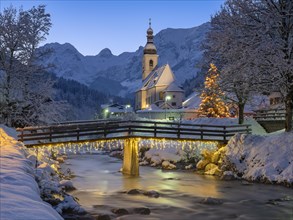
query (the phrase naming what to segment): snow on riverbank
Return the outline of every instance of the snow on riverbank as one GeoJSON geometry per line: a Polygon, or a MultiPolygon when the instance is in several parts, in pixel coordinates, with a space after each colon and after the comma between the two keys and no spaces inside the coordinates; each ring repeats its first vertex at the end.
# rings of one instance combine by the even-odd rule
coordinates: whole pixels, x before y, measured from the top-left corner
{"type": "Polygon", "coordinates": [[[27,219],[32,220],[48,220],[63,219],[49,204],[44,202],[40,197],[40,193],[38,185],[35,179],[32,163],[26,159],[23,145],[15,140],[16,132],[12,129],[8,128],[4,126],[0,126],[0,203],[1,210],[0,215],[0,220],[23,220],[27,219]]]}
{"type": "Polygon", "coordinates": [[[259,181],[269,183],[275,183],[289,185],[293,186],[293,132],[283,132],[266,136],[238,134],[231,139],[225,149],[224,164],[232,169],[233,172],[242,176],[242,178],[253,181],[259,181]]]}

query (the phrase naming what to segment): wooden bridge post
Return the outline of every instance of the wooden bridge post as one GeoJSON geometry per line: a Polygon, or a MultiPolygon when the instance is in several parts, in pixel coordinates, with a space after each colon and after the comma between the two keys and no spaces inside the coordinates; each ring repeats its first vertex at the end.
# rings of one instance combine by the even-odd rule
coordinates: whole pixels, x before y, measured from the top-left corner
{"type": "Polygon", "coordinates": [[[227,141],[226,136],[227,132],[226,134],[227,130],[226,132],[226,126],[223,127],[224,143],[225,142],[226,144],[227,141]]]}
{"type": "Polygon", "coordinates": [[[22,127],[21,132],[21,142],[23,142],[24,130],[22,127]]]}
{"type": "Polygon", "coordinates": [[[50,132],[49,137],[49,142],[52,142],[52,127],[49,128],[49,134],[50,132]]]}
{"type": "Polygon", "coordinates": [[[200,134],[201,138],[199,139],[203,140],[203,134],[202,125],[200,125],[200,134]]]}
{"type": "Polygon", "coordinates": [[[138,146],[139,138],[126,138],[124,142],[124,151],[123,164],[122,173],[128,175],[134,176],[138,176],[139,174],[139,165],[138,150],[138,146]]]}
{"type": "Polygon", "coordinates": [[[180,136],[180,124],[178,124],[177,131],[177,137],[179,140],[180,136]]]}
{"type": "Polygon", "coordinates": [[[103,126],[104,124],[104,138],[106,138],[107,134],[107,129],[106,129],[107,127],[107,123],[104,122],[103,126]]]}

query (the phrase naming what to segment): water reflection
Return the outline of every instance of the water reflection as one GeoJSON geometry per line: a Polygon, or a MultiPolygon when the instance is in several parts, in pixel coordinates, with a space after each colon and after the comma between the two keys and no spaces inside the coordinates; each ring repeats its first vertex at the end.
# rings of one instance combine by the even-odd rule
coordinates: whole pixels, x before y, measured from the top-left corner
{"type": "Polygon", "coordinates": [[[146,216],[138,215],[126,215],[118,219],[250,219],[263,220],[276,219],[293,220],[293,190],[285,187],[260,184],[245,185],[238,181],[221,181],[214,177],[198,175],[191,172],[163,171],[159,169],[148,167],[140,167],[140,177],[135,177],[125,176],[118,172],[123,164],[120,160],[103,155],[79,155],[70,157],[68,166],[77,176],[72,180],[77,190],[72,193],[86,209],[93,213],[102,213],[111,214],[111,208],[124,208],[128,209],[136,207],[147,207],[151,209],[151,215],[146,216]],[[142,195],[130,195],[122,193],[131,189],[154,190],[160,193],[160,198],[153,198],[142,195]],[[214,205],[204,204],[200,202],[207,197],[211,197],[221,199],[224,204],[214,205]],[[282,198],[288,199],[278,200],[282,198]]]}

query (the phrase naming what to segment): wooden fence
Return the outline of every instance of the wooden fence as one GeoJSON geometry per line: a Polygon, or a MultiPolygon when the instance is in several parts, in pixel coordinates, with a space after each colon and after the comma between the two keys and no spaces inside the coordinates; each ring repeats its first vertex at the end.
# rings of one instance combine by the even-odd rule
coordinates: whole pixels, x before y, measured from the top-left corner
{"type": "Polygon", "coordinates": [[[283,109],[278,109],[274,110],[261,110],[257,111],[255,116],[254,117],[257,121],[274,120],[285,121],[285,110],[283,109]]]}
{"type": "Polygon", "coordinates": [[[122,139],[130,137],[151,138],[157,138],[174,139],[178,140],[182,139],[199,140],[212,140],[226,142],[234,135],[237,133],[251,133],[250,125],[230,125],[226,126],[220,125],[196,124],[149,121],[124,121],[88,121],[64,123],[57,125],[17,128],[19,141],[24,142],[26,146],[32,146],[57,143],[76,142],[92,141],[114,139],[122,139]]]}

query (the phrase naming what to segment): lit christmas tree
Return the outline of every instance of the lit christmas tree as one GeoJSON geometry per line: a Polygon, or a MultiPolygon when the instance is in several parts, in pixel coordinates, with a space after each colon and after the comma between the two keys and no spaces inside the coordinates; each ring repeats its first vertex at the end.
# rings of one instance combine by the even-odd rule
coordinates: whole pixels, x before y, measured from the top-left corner
{"type": "Polygon", "coordinates": [[[207,74],[207,76],[204,85],[205,83],[205,88],[204,88],[200,97],[202,101],[199,107],[199,111],[202,116],[211,117],[230,117],[229,110],[226,103],[224,102],[222,98],[224,95],[218,84],[218,81],[219,73],[216,66],[214,64],[210,64],[210,68],[207,74]]]}

